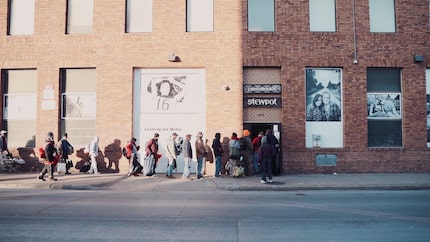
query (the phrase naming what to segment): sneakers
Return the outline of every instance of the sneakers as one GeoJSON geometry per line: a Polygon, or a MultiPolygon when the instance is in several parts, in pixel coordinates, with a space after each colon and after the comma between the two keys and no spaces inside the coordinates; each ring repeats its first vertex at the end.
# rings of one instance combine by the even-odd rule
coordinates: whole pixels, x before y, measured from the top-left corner
{"type": "Polygon", "coordinates": [[[37,176],[37,179],[44,181],[47,181],[43,178],[45,177],[39,176],[37,176]]]}
{"type": "Polygon", "coordinates": [[[268,182],[271,183],[273,182],[272,179],[269,179],[268,182]]]}
{"type": "Polygon", "coordinates": [[[264,184],[268,183],[264,180],[259,181],[263,184],[264,184]]]}

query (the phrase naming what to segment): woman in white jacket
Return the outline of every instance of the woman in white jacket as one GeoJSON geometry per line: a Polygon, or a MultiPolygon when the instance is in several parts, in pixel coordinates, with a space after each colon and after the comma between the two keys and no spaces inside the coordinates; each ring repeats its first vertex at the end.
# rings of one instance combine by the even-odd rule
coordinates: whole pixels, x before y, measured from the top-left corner
{"type": "Polygon", "coordinates": [[[99,137],[97,136],[96,136],[91,140],[89,150],[89,155],[91,159],[91,166],[89,171],[88,172],[88,173],[101,174],[98,172],[96,156],[97,157],[98,156],[99,144],[98,146],[99,141],[99,137]]]}

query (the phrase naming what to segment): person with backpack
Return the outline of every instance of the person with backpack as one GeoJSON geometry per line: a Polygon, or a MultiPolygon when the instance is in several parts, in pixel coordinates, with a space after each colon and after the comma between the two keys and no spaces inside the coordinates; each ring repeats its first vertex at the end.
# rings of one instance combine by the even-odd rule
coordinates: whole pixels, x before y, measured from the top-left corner
{"type": "Polygon", "coordinates": [[[68,140],[68,135],[69,134],[65,133],[57,145],[57,149],[60,155],[61,159],[60,158],[60,163],[65,163],[66,165],[66,170],[65,174],[71,174],[69,171],[70,168],[73,167],[73,163],[71,163],[71,159],[69,162],[69,155],[71,155],[72,154],[74,149],[73,147],[68,140]]]}
{"type": "Polygon", "coordinates": [[[138,176],[140,172],[141,172],[143,168],[139,161],[137,151],[138,153],[139,148],[136,144],[137,139],[133,137],[126,146],[126,157],[129,161],[129,171],[128,176],[138,176]]]}
{"type": "Polygon", "coordinates": [[[239,164],[241,155],[240,144],[239,140],[237,136],[237,133],[233,132],[230,140],[228,145],[229,147],[229,160],[227,163],[225,168],[228,172],[230,176],[234,176],[235,170],[236,168],[239,164]]]}
{"type": "Polygon", "coordinates": [[[145,148],[146,155],[146,159],[152,155],[153,163],[150,168],[151,168],[151,171],[145,171],[146,175],[154,175],[156,174],[155,171],[158,160],[158,144],[159,134],[155,132],[153,138],[149,139],[146,143],[145,148]]]}
{"type": "Polygon", "coordinates": [[[243,137],[240,138],[241,154],[242,158],[242,164],[244,168],[244,175],[247,176],[251,175],[249,167],[252,161],[253,149],[252,142],[250,136],[250,131],[246,129],[244,129],[243,132],[243,137]]]}
{"type": "Polygon", "coordinates": [[[41,155],[43,160],[44,166],[44,167],[41,172],[37,178],[43,181],[45,181],[44,175],[45,176],[48,172],[49,176],[49,180],[53,181],[57,181],[57,178],[54,178],[54,169],[57,163],[58,159],[57,155],[57,151],[54,145],[54,137],[52,133],[53,132],[49,132],[44,145],[42,148],[43,152],[41,155]]]}

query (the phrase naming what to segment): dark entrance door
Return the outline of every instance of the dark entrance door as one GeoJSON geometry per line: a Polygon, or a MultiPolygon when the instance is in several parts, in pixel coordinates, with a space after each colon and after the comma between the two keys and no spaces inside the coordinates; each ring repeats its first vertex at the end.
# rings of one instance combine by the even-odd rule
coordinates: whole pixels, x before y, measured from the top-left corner
{"type": "Polygon", "coordinates": [[[276,157],[272,162],[272,171],[273,175],[281,175],[282,173],[282,153],[281,146],[282,148],[281,141],[281,124],[279,123],[247,123],[243,124],[244,129],[248,129],[251,133],[251,139],[253,139],[258,136],[258,134],[261,130],[264,134],[269,129],[271,130],[277,139],[279,144],[276,148],[277,149],[277,153],[276,157]]]}

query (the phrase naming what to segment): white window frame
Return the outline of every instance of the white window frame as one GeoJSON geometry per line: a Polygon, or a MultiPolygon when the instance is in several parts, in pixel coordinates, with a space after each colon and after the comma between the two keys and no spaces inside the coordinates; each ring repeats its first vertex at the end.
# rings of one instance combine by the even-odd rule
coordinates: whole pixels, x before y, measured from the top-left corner
{"type": "Polygon", "coordinates": [[[248,30],[250,32],[275,32],[275,0],[248,0],[248,30]],[[265,19],[259,19],[263,17],[265,19]]]}
{"type": "Polygon", "coordinates": [[[369,16],[370,32],[381,33],[395,33],[396,31],[395,3],[395,0],[369,0],[369,16]]]}
{"type": "Polygon", "coordinates": [[[309,0],[309,16],[310,32],[336,32],[336,0],[309,0]]]}
{"type": "Polygon", "coordinates": [[[153,4],[153,0],[127,0],[126,29],[126,33],[152,32],[153,4]]]}
{"type": "Polygon", "coordinates": [[[213,0],[187,0],[186,11],[186,32],[214,32],[214,5],[213,0]]]}
{"type": "Polygon", "coordinates": [[[35,7],[35,0],[11,0],[10,3],[9,29],[9,35],[30,35],[34,34],[35,7]]]}
{"type": "Polygon", "coordinates": [[[93,24],[94,6],[94,0],[68,0],[67,24],[67,34],[75,34],[92,33],[93,24]]]}

